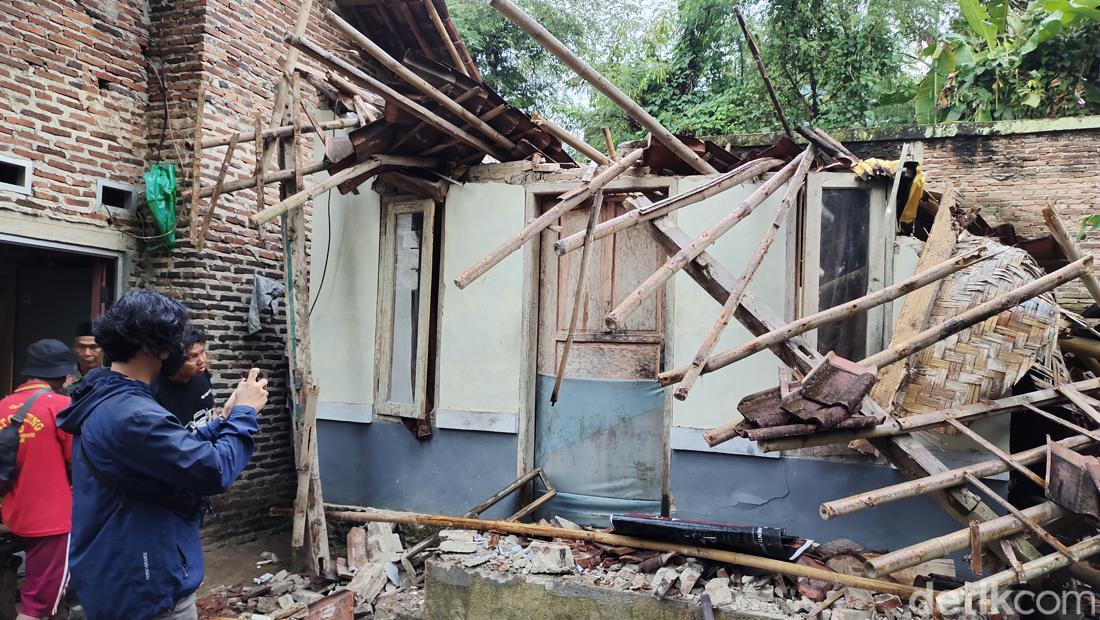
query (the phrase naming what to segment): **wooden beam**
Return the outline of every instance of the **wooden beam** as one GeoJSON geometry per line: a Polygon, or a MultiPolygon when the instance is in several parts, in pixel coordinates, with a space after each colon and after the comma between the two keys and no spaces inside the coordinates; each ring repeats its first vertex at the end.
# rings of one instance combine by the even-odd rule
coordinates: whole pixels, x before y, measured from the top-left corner
{"type": "Polygon", "coordinates": [[[304,189],[290,196],[279,203],[270,207],[263,212],[250,218],[253,223],[258,226],[287,213],[298,209],[310,200],[341,184],[386,165],[420,167],[434,167],[438,162],[421,158],[381,155],[372,157],[350,168],[341,171],[308,189],[304,189]]]}
{"type": "Polygon", "coordinates": [[[490,269],[556,221],[565,213],[577,207],[593,196],[601,189],[628,169],[643,156],[644,149],[637,149],[600,173],[589,182],[581,185],[569,192],[569,196],[528,224],[518,233],[510,239],[506,241],[461,274],[454,280],[458,289],[463,289],[490,269]]]}
{"type": "MultiPolygon", "coordinates": [[[[354,42],[365,52],[396,75],[461,119],[469,125],[512,153],[516,150],[516,144],[503,134],[480,119],[474,114],[434,87],[414,72],[388,54],[383,49],[341,18],[330,9],[326,9],[326,16],[337,29],[354,42]]],[[[401,5],[403,9],[407,5],[401,5]]]]}
{"type": "MultiPolygon", "coordinates": [[[[363,72],[346,61],[327,51],[311,40],[299,37],[290,38],[291,44],[312,56],[330,68],[342,71],[365,88],[369,88],[383,96],[387,100],[411,113],[443,133],[460,139],[474,148],[506,162],[507,157],[498,154],[493,147],[479,138],[475,137],[385,84],[363,72]]],[[[339,76],[334,73],[332,75],[339,82],[339,76]]]]}
{"type": "Polygon", "coordinates": [[[749,284],[756,274],[783,223],[804,185],[807,173],[815,155],[815,147],[810,145],[788,184],[786,193],[776,210],[774,218],[737,281],[731,293],[692,361],[674,394],[675,399],[685,400],[694,384],[698,379],[708,358],[722,335],[749,284]]]}
{"type": "MultiPolygon", "coordinates": [[[[312,133],[319,130],[323,131],[359,127],[362,122],[356,114],[354,117],[337,119],[302,128],[302,133],[312,133]]],[[[254,141],[258,132],[254,129],[250,131],[240,131],[203,140],[201,148],[206,149],[226,145],[235,137],[240,142],[254,141]]],[[[293,130],[293,124],[262,130],[261,136],[264,140],[275,138],[292,136],[293,130]]],[[[257,110],[261,115],[263,110],[257,110]]]]}
{"type": "Polygon", "coordinates": [[[296,465],[297,477],[296,496],[294,506],[292,525],[292,546],[299,547],[304,545],[309,498],[310,482],[316,448],[316,414],[319,401],[319,388],[315,385],[310,385],[305,393],[304,413],[301,428],[301,443],[303,447],[299,452],[296,465]]]}
{"type": "MultiPolygon", "coordinates": [[[[1078,245],[1065,226],[1063,221],[1053,206],[1048,204],[1043,210],[1043,217],[1053,237],[1071,261],[1080,259],[1083,255],[1078,245]]],[[[1082,278],[1082,282],[1095,302],[1100,306],[1100,280],[1090,273],[1082,278]]]]}
{"type": "Polygon", "coordinates": [[[660,141],[675,154],[701,174],[717,174],[717,170],[665,128],[653,117],[621,90],[573,53],[544,27],[509,0],[489,0],[490,5],[527,33],[598,91],[602,93],[623,110],[626,114],[660,141]]]}
{"type": "MultiPolygon", "coordinates": [[[[956,234],[952,228],[953,220],[951,209],[955,203],[954,189],[948,181],[944,187],[939,207],[916,268],[917,273],[925,271],[933,266],[946,260],[952,255],[956,242],[956,234]]],[[[907,340],[924,329],[942,284],[938,279],[930,286],[925,287],[906,297],[900,316],[895,323],[890,342],[891,347],[907,340]]],[[[870,393],[870,398],[888,411],[892,411],[894,398],[906,375],[906,365],[902,364],[880,369],[876,383],[870,393]]]]}
{"type": "MultiPolygon", "coordinates": [[[[915,497],[920,495],[963,485],[967,474],[982,478],[1007,472],[1010,468],[1001,458],[984,461],[932,475],[822,503],[819,509],[821,518],[826,520],[877,507],[887,503],[915,497]]],[[[1045,445],[1010,455],[1013,461],[1022,465],[1030,465],[1047,460],[1048,449],[1045,445]]],[[[1075,436],[1057,442],[1066,448],[1077,450],[1087,448],[1099,442],[1095,439],[1081,436],[1075,436]]]]}
{"type": "Polygon", "coordinates": [[[222,192],[222,188],[229,165],[235,152],[237,142],[235,139],[230,142],[220,167],[211,198],[210,204],[203,219],[201,229],[196,240],[196,249],[202,249],[208,234],[209,227],[220,196],[222,192]]]}
{"type": "Polygon", "coordinates": [[[757,189],[720,220],[694,239],[688,247],[670,258],[611,311],[605,316],[605,322],[610,329],[617,329],[623,320],[641,305],[643,301],[709,246],[735,225],[750,215],[755,208],[774,193],[791,178],[806,154],[804,151],[796,157],[757,189]]]}
{"type": "MultiPolygon", "coordinates": [[[[760,335],[746,343],[711,356],[704,367],[703,374],[718,370],[785,340],[805,333],[871,308],[887,303],[946,277],[993,255],[980,247],[949,259],[923,272],[919,272],[901,281],[835,307],[824,310],[780,326],[774,330],[760,335]]],[[[658,378],[662,385],[669,385],[680,380],[688,367],[683,367],[663,372],[658,378]]]]}
{"type": "Polygon", "coordinates": [[[598,163],[600,165],[610,165],[611,159],[594,147],[537,113],[531,115],[531,119],[534,124],[567,145],[571,146],[587,158],[598,163]]]}
{"type": "Polygon", "coordinates": [[[438,34],[443,41],[446,49],[454,64],[454,68],[461,72],[465,75],[469,76],[469,71],[453,42],[441,18],[433,0],[423,0],[428,14],[438,34]]]}
{"type": "MultiPolygon", "coordinates": [[[[764,158],[746,162],[734,169],[701,185],[651,204],[644,208],[637,208],[599,224],[595,232],[595,239],[598,240],[640,223],[655,220],[681,208],[692,205],[756,178],[783,162],[778,159],[764,158]]],[[[557,255],[562,256],[581,247],[584,235],[578,232],[556,241],[553,249],[557,255]]]]}
{"type": "Polygon", "coordinates": [[[256,208],[255,213],[260,213],[266,208],[266,194],[264,180],[264,171],[262,167],[264,147],[265,142],[262,134],[263,126],[263,111],[258,108],[255,112],[255,125],[254,136],[255,144],[254,149],[255,155],[254,172],[256,199],[256,208]]]}
{"type": "Polygon", "coordinates": [[[352,523],[387,522],[392,523],[430,525],[435,527],[504,532],[528,537],[555,538],[586,541],[606,545],[675,552],[688,557],[695,557],[799,577],[804,577],[906,597],[924,591],[911,586],[844,574],[790,562],[735,552],[644,539],[598,531],[578,530],[522,523],[411,513],[402,513],[378,511],[366,512],[328,512],[330,518],[352,523]]]}

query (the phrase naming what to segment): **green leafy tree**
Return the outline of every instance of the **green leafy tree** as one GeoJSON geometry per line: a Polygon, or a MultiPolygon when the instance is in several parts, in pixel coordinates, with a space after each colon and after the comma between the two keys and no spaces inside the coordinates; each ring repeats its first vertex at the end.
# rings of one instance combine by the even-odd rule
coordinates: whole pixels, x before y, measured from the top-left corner
{"type": "Polygon", "coordinates": [[[1100,0],[1041,0],[1021,7],[1007,0],[959,0],[961,18],[953,22],[951,31],[925,49],[931,67],[920,83],[914,100],[918,119],[923,122],[982,121],[1053,117],[1100,113],[1100,0]]]}

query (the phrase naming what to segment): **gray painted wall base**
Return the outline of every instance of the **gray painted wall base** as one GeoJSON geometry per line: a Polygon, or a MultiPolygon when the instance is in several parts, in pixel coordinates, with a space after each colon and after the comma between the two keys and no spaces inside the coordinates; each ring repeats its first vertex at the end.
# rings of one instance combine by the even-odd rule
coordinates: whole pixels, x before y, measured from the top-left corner
{"type": "MultiPolygon", "coordinates": [[[[318,420],[318,453],[325,502],[439,514],[460,515],[497,492],[516,478],[516,436],[501,433],[436,429],[430,440],[418,441],[402,424],[377,419],[371,424],[318,420]]],[[[506,499],[484,515],[488,518],[505,518],[517,511],[515,497],[506,499]]]]}

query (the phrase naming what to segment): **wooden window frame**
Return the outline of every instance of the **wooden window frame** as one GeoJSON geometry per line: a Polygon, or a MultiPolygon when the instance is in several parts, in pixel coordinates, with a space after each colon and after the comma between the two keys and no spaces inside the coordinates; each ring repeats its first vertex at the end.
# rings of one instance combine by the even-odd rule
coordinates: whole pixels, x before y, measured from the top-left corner
{"type": "MultiPolygon", "coordinates": [[[[812,172],[807,175],[805,197],[799,216],[800,227],[799,260],[801,264],[798,291],[789,293],[797,296],[787,304],[797,309],[797,316],[805,316],[818,312],[819,295],[820,243],[823,189],[869,189],[869,226],[868,289],[865,294],[893,284],[893,260],[896,225],[887,217],[894,212],[886,206],[889,188],[886,183],[862,181],[852,173],[812,172]]],[[[867,311],[867,354],[882,350],[888,344],[892,329],[891,304],[884,304],[867,311]]],[[[817,347],[817,330],[805,334],[811,346],[817,347]]]]}
{"type": "Polygon", "coordinates": [[[433,302],[433,281],[436,204],[433,200],[400,200],[382,203],[376,324],[374,406],[375,414],[402,418],[425,419],[429,413],[428,384],[430,329],[433,302]],[[389,401],[393,346],[393,332],[396,231],[397,215],[420,212],[424,215],[419,272],[420,297],[417,320],[416,363],[413,404],[389,401]]]}

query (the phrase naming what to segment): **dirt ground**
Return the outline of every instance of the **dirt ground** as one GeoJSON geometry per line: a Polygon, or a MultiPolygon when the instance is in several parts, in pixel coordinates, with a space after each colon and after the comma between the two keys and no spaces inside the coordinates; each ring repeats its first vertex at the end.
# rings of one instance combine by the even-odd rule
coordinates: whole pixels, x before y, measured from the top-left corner
{"type": "Polygon", "coordinates": [[[216,548],[206,548],[204,553],[205,565],[205,579],[198,592],[199,598],[221,585],[231,585],[242,582],[251,585],[253,579],[265,573],[277,573],[283,569],[289,570],[290,546],[290,532],[268,535],[254,541],[235,545],[223,545],[216,548]],[[257,563],[262,561],[261,556],[263,552],[273,552],[277,557],[278,561],[257,567],[257,563]]]}

